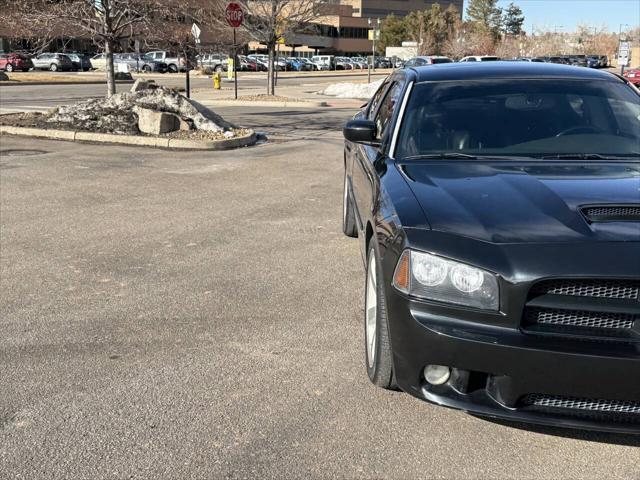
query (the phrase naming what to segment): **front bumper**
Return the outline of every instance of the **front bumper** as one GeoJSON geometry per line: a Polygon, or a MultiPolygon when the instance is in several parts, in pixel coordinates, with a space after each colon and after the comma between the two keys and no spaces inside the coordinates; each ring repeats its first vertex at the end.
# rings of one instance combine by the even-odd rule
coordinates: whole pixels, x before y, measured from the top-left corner
{"type": "Polygon", "coordinates": [[[394,355],[394,367],[398,386],[407,393],[436,404],[490,417],[557,426],[640,434],[640,413],[619,415],[595,410],[546,408],[521,403],[529,395],[543,395],[576,399],[605,399],[611,402],[640,402],[640,349],[639,345],[601,344],[525,335],[520,330],[494,326],[461,319],[469,316],[469,310],[460,309],[458,318],[451,315],[457,309],[413,300],[394,290],[389,290],[387,305],[391,339],[394,355]],[[443,386],[431,386],[425,380],[422,373],[425,365],[446,365],[453,369],[451,380],[443,386]]]}

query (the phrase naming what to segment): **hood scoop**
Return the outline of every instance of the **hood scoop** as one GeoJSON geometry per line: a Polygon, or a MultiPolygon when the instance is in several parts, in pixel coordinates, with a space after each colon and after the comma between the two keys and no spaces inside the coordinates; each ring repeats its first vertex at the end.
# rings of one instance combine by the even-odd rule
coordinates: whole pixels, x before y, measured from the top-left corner
{"type": "Polygon", "coordinates": [[[640,222],[640,204],[628,204],[624,205],[588,205],[580,207],[581,212],[589,223],[600,222],[640,222]]]}

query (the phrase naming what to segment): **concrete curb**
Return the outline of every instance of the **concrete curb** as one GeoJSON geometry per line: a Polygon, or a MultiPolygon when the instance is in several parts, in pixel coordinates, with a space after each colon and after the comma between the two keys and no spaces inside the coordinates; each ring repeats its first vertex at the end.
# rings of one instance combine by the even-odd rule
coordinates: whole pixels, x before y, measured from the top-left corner
{"type": "Polygon", "coordinates": [[[199,100],[200,103],[215,106],[242,106],[288,108],[311,108],[326,107],[329,105],[324,101],[300,101],[280,102],[258,101],[223,99],[219,100],[211,99],[199,100]]]}
{"type": "Polygon", "coordinates": [[[143,146],[159,148],[184,149],[211,150],[222,150],[238,148],[254,145],[258,138],[254,131],[242,137],[220,140],[199,140],[179,139],[125,135],[119,135],[77,131],[54,130],[7,126],[0,126],[0,134],[5,134],[34,137],[68,141],[102,143],[143,146]]]}

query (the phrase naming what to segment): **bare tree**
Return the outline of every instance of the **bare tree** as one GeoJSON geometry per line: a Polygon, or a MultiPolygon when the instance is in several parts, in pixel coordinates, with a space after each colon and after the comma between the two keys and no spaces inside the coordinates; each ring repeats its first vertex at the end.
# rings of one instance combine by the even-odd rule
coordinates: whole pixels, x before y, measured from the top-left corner
{"type": "Polygon", "coordinates": [[[10,26],[10,30],[14,38],[20,41],[18,48],[36,55],[46,50],[49,46],[54,38],[60,34],[63,30],[60,26],[50,22],[47,15],[32,15],[28,16],[23,14],[27,10],[35,11],[47,7],[46,3],[41,0],[0,0],[0,25],[10,26]]]}
{"type": "Polygon", "coordinates": [[[96,43],[103,47],[106,58],[107,82],[107,96],[115,94],[115,80],[113,56],[114,50],[122,40],[144,32],[155,12],[162,3],[161,0],[59,0],[54,2],[49,0],[16,0],[16,14],[20,15],[25,22],[34,22],[39,25],[46,24],[51,25],[54,30],[66,29],[72,30],[77,34],[85,35],[96,43]]]}
{"type": "Polygon", "coordinates": [[[323,0],[244,0],[239,2],[245,11],[245,20],[241,29],[250,38],[266,46],[268,53],[268,76],[267,93],[275,96],[275,55],[277,43],[289,36],[309,29],[309,24],[323,16],[326,12],[327,2],[323,0]]]}

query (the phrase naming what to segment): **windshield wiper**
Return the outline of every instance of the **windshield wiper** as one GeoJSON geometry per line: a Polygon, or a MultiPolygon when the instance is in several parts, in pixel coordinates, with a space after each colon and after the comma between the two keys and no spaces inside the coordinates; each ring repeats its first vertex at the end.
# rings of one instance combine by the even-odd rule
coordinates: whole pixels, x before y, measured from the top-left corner
{"type": "Polygon", "coordinates": [[[538,157],[543,160],[604,160],[622,159],[626,157],[614,156],[608,156],[600,154],[594,153],[568,153],[566,154],[557,154],[538,157]]]}
{"type": "Polygon", "coordinates": [[[454,152],[444,152],[446,153],[429,154],[425,154],[406,157],[402,160],[409,160],[432,159],[471,159],[490,158],[488,157],[481,157],[474,155],[462,153],[454,152]]]}

